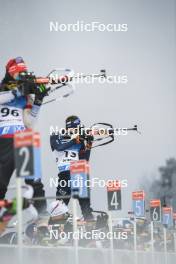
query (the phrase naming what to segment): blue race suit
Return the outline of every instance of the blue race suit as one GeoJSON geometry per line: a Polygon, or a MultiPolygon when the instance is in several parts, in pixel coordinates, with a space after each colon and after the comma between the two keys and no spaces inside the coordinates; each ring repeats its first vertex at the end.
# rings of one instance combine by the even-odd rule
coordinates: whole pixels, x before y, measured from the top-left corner
{"type": "MultiPolygon", "coordinates": [[[[50,142],[51,148],[53,152],[55,155],[57,166],[59,172],[58,176],[59,178],[57,190],[56,194],[57,198],[58,196],[71,195],[71,189],[69,185],[68,186],[68,182],[70,179],[70,161],[79,160],[83,159],[89,161],[90,155],[91,150],[86,148],[84,141],[81,141],[81,143],[77,144],[76,139],[72,139],[71,140],[69,136],[56,135],[54,134],[50,136],[50,142]],[[60,184],[61,180],[67,183],[66,185],[60,184]]],[[[79,202],[82,212],[84,219],[91,219],[92,217],[92,210],[90,206],[90,198],[79,198],[79,202]]],[[[70,199],[68,198],[64,198],[66,199],[63,199],[67,206],[67,203],[68,205],[70,199]]]]}

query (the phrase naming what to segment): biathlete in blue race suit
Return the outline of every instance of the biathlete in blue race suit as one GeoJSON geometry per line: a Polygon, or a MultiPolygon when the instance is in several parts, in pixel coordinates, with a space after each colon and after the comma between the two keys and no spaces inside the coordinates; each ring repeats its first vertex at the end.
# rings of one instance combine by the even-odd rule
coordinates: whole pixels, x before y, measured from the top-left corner
{"type": "MultiPolygon", "coordinates": [[[[59,176],[57,191],[55,196],[63,196],[71,194],[71,189],[68,183],[70,179],[70,161],[83,160],[83,159],[89,161],[92,144],[93,138],[92,136],[88,137],[86,140],[79,135],[71,139],[70,136],[58,134],[54,134],[50,136],[50,142],[51,148],[55,156],[56,161],[58,170],[58,178],[59,176]],[[65,182],[64,187],[62,182],[65,182]]],[[[79,198],[79,202],[83,216],[85,220],[89,220],[93,218],[92,211],[90,204],[90,198],[79,198]]],[[[81,123],[80,119],[76,116],[69,116],[66,120],[66,130],[79,127],[81,123]]],[[[70,199],[66,198],[62,200],[68,205],[70,199]]]]}

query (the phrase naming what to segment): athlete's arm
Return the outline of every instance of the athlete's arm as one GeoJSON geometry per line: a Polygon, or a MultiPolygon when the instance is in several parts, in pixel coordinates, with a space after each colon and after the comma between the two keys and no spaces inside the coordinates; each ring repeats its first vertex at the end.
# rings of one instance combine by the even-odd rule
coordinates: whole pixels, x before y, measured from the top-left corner
{"type": "MultiPolygon", "coordinates": [[[[48,90],[49,92],[50,88],[46,88],[46,86],[42,84],[40,85],[35,86],[36,91],[35,96],[35,100],[34,97],[31,101],[31,99],[29,99],[30,101],[27,105],[26,109],[24,111],[24,122],[26,127],[28,128],[32,128],[34,126],[38,116],[40,109],[41,106],[43,101],[43,98],[48,95],[48,90]]],[[[31,98],[30,96],[27,97],[31,98]]]]}
{"type": "Polygon", "coordinates": [[[88,161],[89,161],[91,152],[91,148],[88,148],[84,146],[84,148],[81,148],[79,155],[80,160],[81,159],[84,159],[88,161]]]}
{"type": "Polygon", "coordinates": [[[77,144],[76,138],[72,139],[68,142],[67,143],[63,143],[61,138],[57,135],[51,135],[50,138],[50,144],[52,151],[56,150],[59,151],[63,151],[71,147],[76,144],[77,144]]]}
{"type": "Polygon", "coordinates": [[[1,92],[0,93],[0,105],[3,104],[9,103],[10,102],[15,99],[15,93],[12,91],[3,91],[1,92]]]}
{"type": "Polygon", "coordinates": [[[91,152],[92,144],[94,139],[91,135],[88,139],[87,137],[87,142],[82,144],[82,146],[80,150],[79,157],[80,159],[84,159],[88,161],[89,161],[91,152]]]}
{"type": "Polygon", "coordinates": [[[39,116],[40,106],[34,105],[34,103],[32,107],[28,107],[24,109],[23,115],[24,123],[27,128],[33,128],[33,127],[35,124],[37,120],[38,114],[39,116]]]}
{"type": "Polygon", "coordinates": [[[40,109],[43,101],[43,98],[47,95],[50,88],[47,88],[43,85],[39,85],[41,86],[37,86],[36,88],[37,93],[36,93],[34,98],[33,98],[30,96],[28,96],[29,100],[27,104],[26,109],[24,111],[24,122],[26,127],[28,128],[32,128],[35,124],[36,121],[39,114],[40,109]],[[41,87],[44,90],[40,90],[41,87]]]}
{"type": "Polygon", "coordinates": [[[28,128],[32,128],[34,126],[38,116],[40,110],[40,106],[35,104],[34,99],[32,96],[28,96],[27,99],[27,104],[23,112],[23,117],[25,126],[28,128]]]}
{"type": "MultiPolygon", "coordinates": [[[[32,128],[37,118],[40,108],[40,106],[34,103],[34,101],[31,96],[27,96],[27,104],[23,112],[23,117],[25,126],[28,128],[32,128]]],[[[15,99],[15,98],[20,97],[22,96],[19,90],[17,89],[13,89],[15,90],[5,91],[0,92],[0,105],[4,104],[9,103],[15,99]]]]}

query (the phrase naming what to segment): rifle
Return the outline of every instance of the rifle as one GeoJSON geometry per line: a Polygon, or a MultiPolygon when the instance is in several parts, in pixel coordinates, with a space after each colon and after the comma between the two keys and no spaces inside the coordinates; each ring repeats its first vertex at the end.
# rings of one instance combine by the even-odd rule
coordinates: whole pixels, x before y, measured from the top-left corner
{"type": "MultiPolygon", "coordinates": [[[[106,70],[102,69],[99,74],[79,74],[75,75],[73,70],[71,69],[59,68],[53,70],[45,77],[36,77],[33,72],[24,73],[20,74],[20,76],[19,80],[10,81],[6,84],[2,84],[1,87],[3,89],[12,90],[17,87],[20,89],[20,87],[26,83],[27,84],[46,85],[50,86],[47,94],[48,96],[54,93],[63,87],[67,87],[69,89],[64,94],[44,102],[42,103],[44,104],[51,103],[49,102],[59,101],[65,98],[74,93],[75,89],[75,87],[73,81],[75,79],[85,78],[89,77],[94,78],[106,78],[106,70]]],[[[37,90],[32,88],[31,93],[32,94],[36,94],[37,90]]]]}
{"type": "Polygon", "coordinates": [[[85,126],[80,126],[77,128],[70,128],[65,135],[68,139],[70,135],[70,139],[71,137],[71,135],[76,135],[80,136],[80,138],[88,142],[89,143],[93,143],[103,141],[102,143],[95,145],[91,148],[94,148],[109,144],[115,140],[115,135],[121,135],[121,134],[125,135],[129,132],[127,131],[135,131],[140,134],[141,134],[138,130],[137,124],[132,127],[128,128],[114,128],[111,124],[103,122],[93,124],[90,128],[85,128],[85,126]]]}

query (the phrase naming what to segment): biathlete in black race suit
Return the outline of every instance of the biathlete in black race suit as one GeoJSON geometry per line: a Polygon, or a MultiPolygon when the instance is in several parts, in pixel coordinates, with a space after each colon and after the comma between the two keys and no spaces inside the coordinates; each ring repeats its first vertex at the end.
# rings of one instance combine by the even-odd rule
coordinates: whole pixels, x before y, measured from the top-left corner
{"type": "MultiPolygon", "coordinates": [[[[14,83],[20,80],[20,76],[27,74],[27,68],[22,57],[18,57],[9,61],[6,66],[6,71],[5,76],[0,85],[0,199],[4,199],[5,197],[10,180],[15,168],[14,160],[13,137],[15,132],[24,130],[28,128],[32,128],[38,116],[40,108],[42,104],[43,99],[47,94],[48,90],[43,84],[39,85],[29,82],[25,82],[19,87],[14,83]],[[36,94],[31,95],[33,89],[35,89],[36,94]]],[[[41,180],[27,180],[26,178],[25,182],[33,187],[34,191],[34,197],[44,197],[45,193],[41,180]]],[[[46,200],[40,201],[35,201],[34,205],[39,212],[45,210],[46,204],[46,200]]]]}

